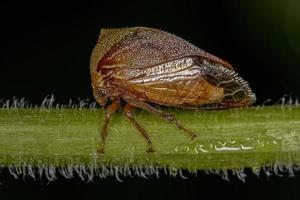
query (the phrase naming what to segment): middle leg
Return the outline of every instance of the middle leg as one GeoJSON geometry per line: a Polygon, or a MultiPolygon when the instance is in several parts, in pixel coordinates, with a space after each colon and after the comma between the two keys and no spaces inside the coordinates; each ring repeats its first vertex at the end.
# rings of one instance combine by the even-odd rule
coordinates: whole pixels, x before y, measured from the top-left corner
{"type": "Polygon", "coordinates": [[[149,153],[154,152],[154,150],[152,146],[152,143],[150,139],[149,135],[146,131],[135,119],[133,113],[134,107],[127,103],[124,109],[124,113],[129,120],[133,125],[142,135],[146,140],[148,145],[148,147],[147,152],[149,153]]]}

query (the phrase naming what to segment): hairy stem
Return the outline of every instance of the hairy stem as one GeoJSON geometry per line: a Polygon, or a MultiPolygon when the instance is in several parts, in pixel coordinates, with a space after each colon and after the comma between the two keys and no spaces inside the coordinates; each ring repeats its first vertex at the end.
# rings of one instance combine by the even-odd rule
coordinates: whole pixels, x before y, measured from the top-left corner
{"type": "Polygon", "coordinates": [[[259,168],[263,166],[272,166],[278,164],[299,166],[300,162],[300,107],[292,106],[271,106],[267,107],[257,107],[216,111],[172,110],[165,110],[174,114],[184,126],[198,133],[197,139],[193,141],[174,126],[148,113],[140,111],[135,112],[138,121],[149,133],[156,153],[146,153],[147,144],[142,136],[133,128],[125,117],[120,112],[113,115],[108,131],[108,136],[106,142],[106,153],[102,157],[96,153],[99,146],[99,133],[103,118],[103,110],[87,109],[0,109],[0,166],[10,166],[27,165],[34,166],[43,165],[57,167],[71,165],[88,165],[92,163],[96,166],[110,165],[117,166],[152,166],[176,168],[193,170],[206,169],[235,169],[247,167],[254,168],[259,168]]]}

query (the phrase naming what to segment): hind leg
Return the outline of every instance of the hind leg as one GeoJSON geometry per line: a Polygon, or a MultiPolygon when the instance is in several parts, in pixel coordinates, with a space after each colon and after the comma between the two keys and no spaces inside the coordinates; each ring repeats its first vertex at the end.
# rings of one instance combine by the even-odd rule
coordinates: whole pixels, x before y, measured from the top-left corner
{"type": "Polygon", "coordinates": [[[163,118],[172,123],[179,129],[185,132],[192,140],[196,138],[198,136],[194,132],[182,126],[180,122],[177,120],[175,116],[171,114],[160,110],[156,108],[145,102],[141,101],[137,99],[129,98],[127,98],[126,101],[131,104],[131,106],[137,107],[152,113],[163,118]]]}

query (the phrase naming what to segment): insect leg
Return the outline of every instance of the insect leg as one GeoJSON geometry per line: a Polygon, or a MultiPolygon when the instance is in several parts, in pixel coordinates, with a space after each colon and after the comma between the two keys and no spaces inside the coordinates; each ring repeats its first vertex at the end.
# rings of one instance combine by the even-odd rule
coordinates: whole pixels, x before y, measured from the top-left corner
{"type": "Polygon", "coordinates": [[[100,147],[97,153],[104,154],[105,150],[104,152],[105,141],[108,133],[107,130],[108,124],[110,120],[112,114],[116,112],[118,109],[120,105],[119,106],[119,102],[115,101],[110,105],[108,106],[105,112],[105,116],[103,125],[101,131],[101,140],[100,147]]]}
{"type": "Polygon", "coordinates": [[[146,140],[148,144],[148,148],[147,151],[148,153],[153,152],[154,152],[154,150],[152,146],[152,143],[150,139],[149,135],[146,131],[135,119],[133,113],[134,107],[127,103],[124,109],[124,113],[129,120],[133,125],[142,135],[146,140]]]}
{"type": "Polygon", "coordinates": [[[160,110],[156,108],[145,102],[134,99],[127,99],[127,101],[129,100],[131,104],[132,105],[136,107],[140,108],[157,115],[165,119],[174,124],[175,124],[178,129],[182,130],[190,136],[192,140],[196,138],[197,136],[195,133],[189,130],[182,126],[178,120],[177,120],[175,116],[171,114],[160,110]]]}

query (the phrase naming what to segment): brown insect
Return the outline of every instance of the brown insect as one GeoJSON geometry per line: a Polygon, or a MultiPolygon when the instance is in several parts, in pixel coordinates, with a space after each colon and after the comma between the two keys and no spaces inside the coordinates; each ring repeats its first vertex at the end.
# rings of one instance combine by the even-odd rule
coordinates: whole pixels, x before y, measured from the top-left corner
{"type": "Polygon", "coordinates": [[[148,144],[147,152],[154,152],[150,138],[147,132],[136,120],[133,113],[134,108],[140,108],[157,115],[176,125],[180,129],[189,135],[193,139],[197,136],[194,132],[183,127],[177,120],[174,115],[165,112],[153,106],[155,104],[172,107],[195,109],[215,109],[248,106],[255,102],[255,95],[251,90],[247,82],[238,75],[230,64],[200,49],[186,41],[172,34],[157,29],[142,27],[136,27],[132,28],[110,29],[102,29],[97,44],[92,52],[90,68],[92,81],[93,94],[98,103],[103,107],[106,107],[104,123],[102,127],[101,134],[102,141],[98,153],[104,153],[104,149],[108,125],[111,115],[119,109],[121,104],[125,104],[124,113],[131,123],[142,135],[146,140],[148,144]]]}

